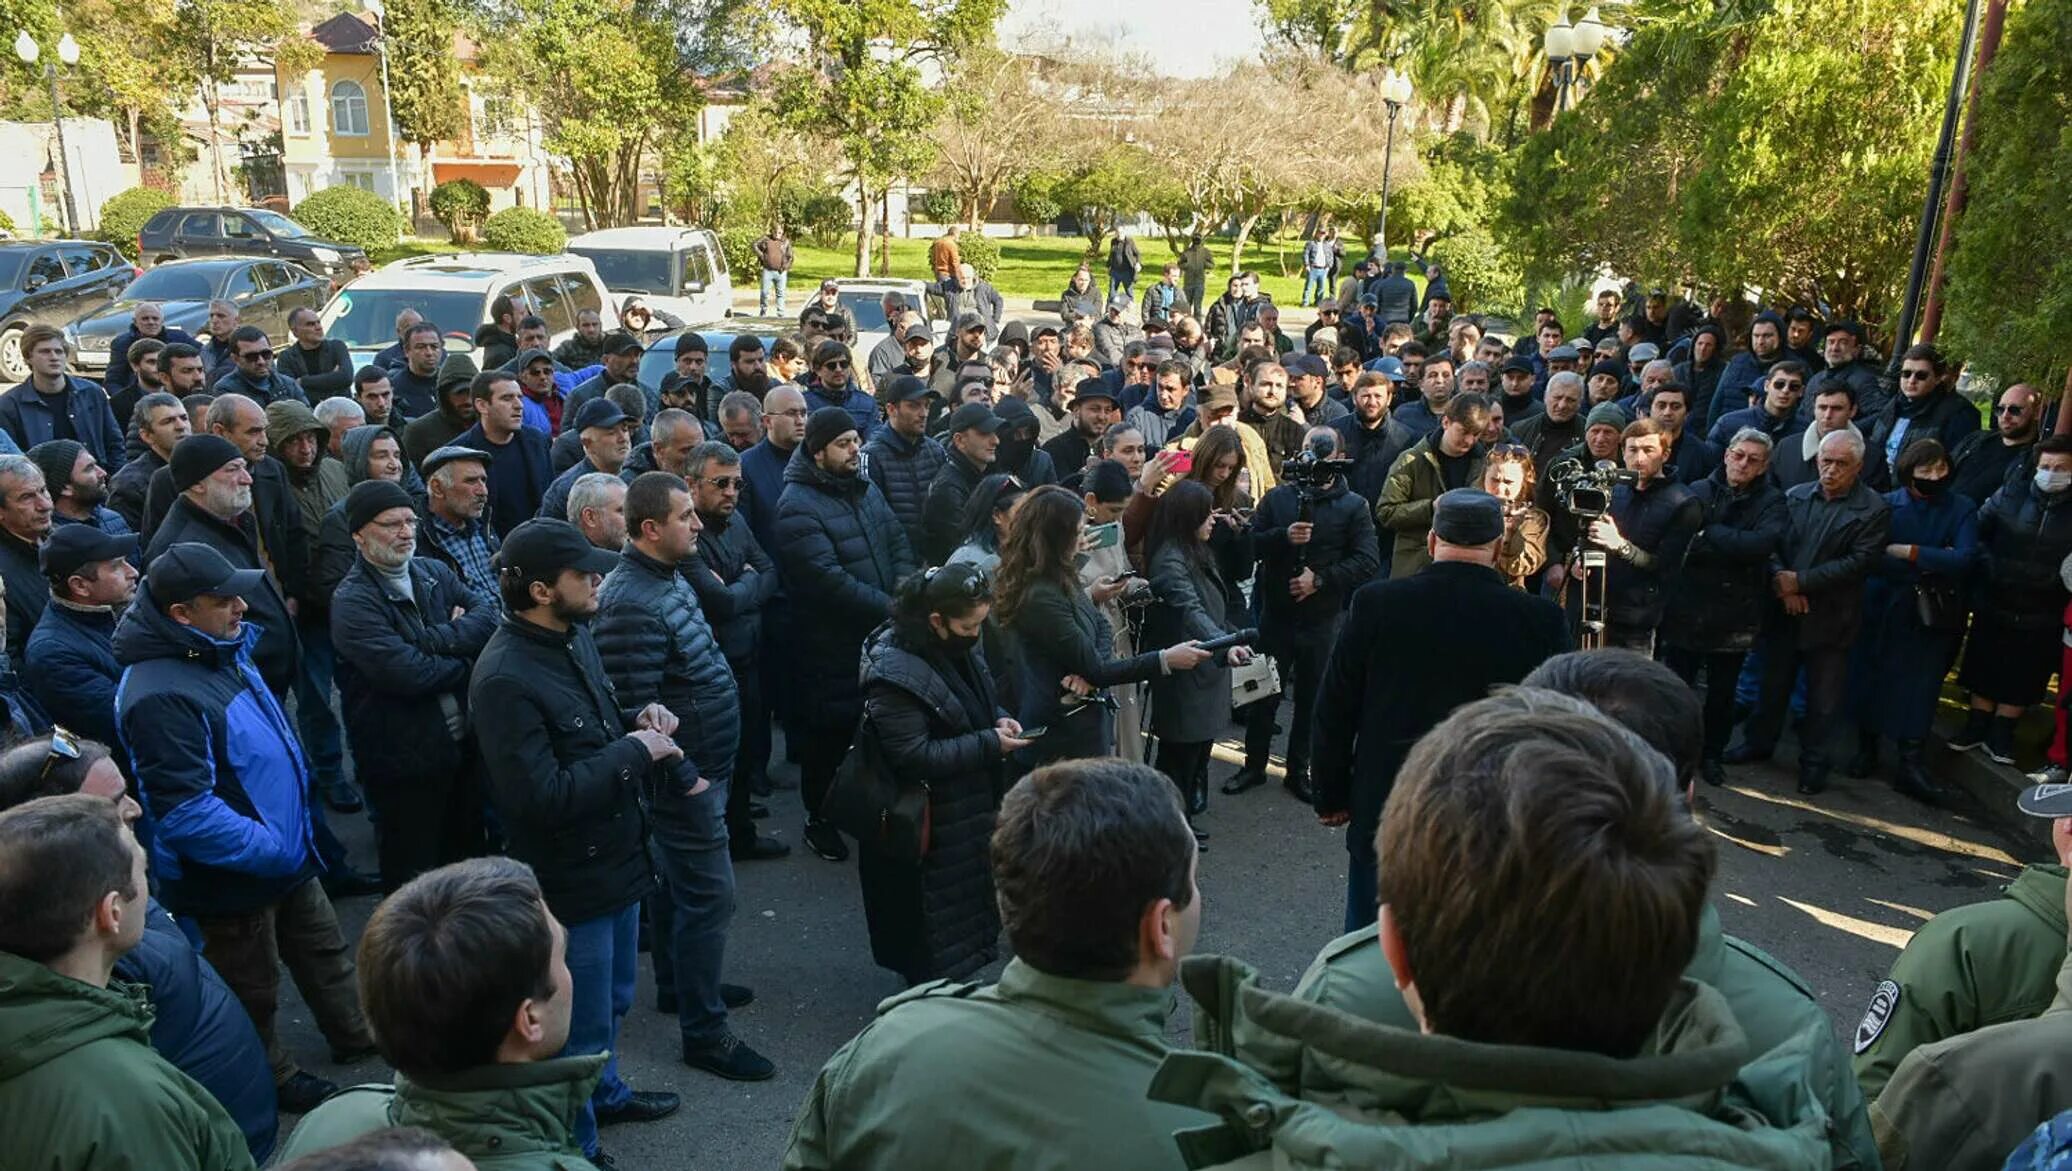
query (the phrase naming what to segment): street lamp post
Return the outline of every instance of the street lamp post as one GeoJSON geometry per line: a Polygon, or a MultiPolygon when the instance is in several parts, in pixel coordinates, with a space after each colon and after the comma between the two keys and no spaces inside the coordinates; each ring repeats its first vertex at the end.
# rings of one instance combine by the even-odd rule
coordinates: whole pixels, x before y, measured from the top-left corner
{"type": "Polygon", "coordinates": [[[1570,66],[1576,54],[1576,31],[1569,23],[1565,8],[1558,22],[1549,28],[1545,34],[1544,49],[1556,85],[1556,100],[1555,111],[1557,115],[1566,110],[1570,76],[1570,66]]]}
{"type": "MultiPolygon", "coordinates": [[[[48,84],[57,150],[57,169],[68,233],[76,237],[81,229],[69,175],[67,152],[64,135],[58,86],[57,68],[59,61],[68,67],[77,63],[80,53],[79,45],[68,32],[61,36],[56,48],[58,61],[45,62],[44,75],[48,84]]],[[[12,44],[17,57],[25,63],[33,66],[41,55],[40,47],[27,30],[22,29],[12,44]]]]}
{"type": "Polygon", "coordinates": [[[1601,49],[1606,37],[1606,30],[1599,16],[1598,8],[1594,4],[1574,27],[1573,40],[1575,81],[1579,86],[1590,63],[1601,49]]]}
{"type": "Polygon", "coordinates": [[[377,35],[376,42],[383,101],[384,121],[392,204],[400,205],[402,194],[398,168],[393,117],[389,86],[389,76],[386,49],[385,5],[382,0],[362,0],[363,8],[375,17],[377,35]]]}
{"type": "Polygon", "coordinates": [[[1387,261],[1386,226],[1392,165],[1393,143],[1396,122],[1401,110],[1411,99],[1412,87],[1409,77],[1391,68],[1385,75],[1382,84],[1382,96],[1387,109],[1387,127],[1385,143],[1385,155],[1380,214],[1377,232],[1378,244],[1377,250],[1383,261],[1387,261]]]}

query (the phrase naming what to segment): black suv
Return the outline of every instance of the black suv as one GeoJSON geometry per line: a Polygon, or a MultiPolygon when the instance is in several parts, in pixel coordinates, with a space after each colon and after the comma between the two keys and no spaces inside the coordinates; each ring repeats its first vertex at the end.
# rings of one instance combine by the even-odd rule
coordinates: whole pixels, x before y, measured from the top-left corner
{"type": "Polygon", "coordinates": [[[171,259],[222,256],[270,256],[292,261],[311,271],[329,276],[336,286],[351,278],[351,262],[366,255],[360,247],[319,238],[291,218],[270,210],[246,208],[184,207],[163,210],[151,217],[138,235],[138,255],[147,266],[171,259]]]}
{"type": "Polygon", "coordinates": [[[21,334],[30,326],[38,324],[61,326],[80,316],[102,309],[122,293],[137,271],[109,245],[92,241],[0,241],[0,385],[20,383],[30,374],[21,350],[21,334]]]}

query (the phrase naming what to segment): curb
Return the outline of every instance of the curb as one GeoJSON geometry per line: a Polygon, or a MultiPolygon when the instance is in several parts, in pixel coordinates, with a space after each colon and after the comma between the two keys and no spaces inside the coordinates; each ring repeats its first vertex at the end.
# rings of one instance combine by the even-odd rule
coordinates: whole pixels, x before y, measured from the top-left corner
{"type": "Polygon", "coordinates": [[[1980,752],[1955,750],[1949,747],[1945,735],[1939,730],[1930,737],[1930,764],[1934,776],[1962,790],[1978,805],[1985,820],[1995,828],[2013,837],[2050,849],[2052,822],[2048,819],[2024,815],[2016,808],[2016,798],[2029,784],[2024,774],[2013,767],[2000,765],[1980,752]]]}

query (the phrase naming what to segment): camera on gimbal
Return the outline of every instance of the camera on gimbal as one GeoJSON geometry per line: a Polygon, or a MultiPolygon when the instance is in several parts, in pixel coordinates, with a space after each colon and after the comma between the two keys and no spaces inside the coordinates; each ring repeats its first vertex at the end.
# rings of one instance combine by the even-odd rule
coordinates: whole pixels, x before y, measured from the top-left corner
{"type": "Polygon", "coordinates": [[[1333,479],[1350,473],[1357,464],[1353,459],[1342,457],[1327,457],[1319,454],[1317,448],[1310,446],[1282,463],[1280,470],[1281,480],[1294,486],[1306,496],[1327,488],[1333,479]]]}
{"type": "Polygon", "coordinates": [[[1586,521],[1594,520],[1607,514],[1611,505],[1612,489],[1619,484],[1634,484],[1638,482],[1637,474],[1608,460],[1597,461],[1593,467],[1586,467],[1579,459],[1570,458],[1555,461],[1547,473],[1557,499],[1569,513],[1586,521]]]}

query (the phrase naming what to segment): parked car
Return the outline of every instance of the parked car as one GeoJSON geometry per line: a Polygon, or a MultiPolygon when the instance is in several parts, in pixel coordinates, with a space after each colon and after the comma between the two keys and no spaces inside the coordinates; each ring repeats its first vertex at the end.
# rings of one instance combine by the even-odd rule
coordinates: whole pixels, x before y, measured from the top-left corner
{"type": "Polygon", "coordinates": [[[868,278],[838,278],[839,302],[850,310],[857,322],[858,339],[854,348],[859,357],[866,358],[890,333],[882,302],[886,292],[897,292],[903,296],[908,306],[920,311],[927,320],[938,347],[947,344],[951,323],[948,318],[948,302],[938,286],[930,282],[908,279],[868,278]]]}
{"type": "Polygon", "coordinates": [[[131,314],[140,303],[155,302],[161,306],[166,327],[184,330],[202,341],[210,340],[206,329],[209,302],[223,299],[238,306],[241,324],[262,328],[277,348],[289,344],[288,314],[298,308],[322,309],[331,293],[328,279],[286,261],[258,258],[227,258],[171,260],[148,270],[127,285],[121,297],[66,324],[66,338],[74,349],[73,367],[86,376],[100,377],[109,365],[112,340],[131,327],[131,314]]]}
{"type": "Polygon", "coordinates": [[[705,327],[694,326],[649,334],[635,377],[642,385],[659,389],[662,378],[673,371],[677,338],[687,332],[697,333],[704,339],[710,352],[707,376],[723,381],[728,373],[728,349],[736,337],[746,335],[762,339],[766,351],[774,338],[798,332],[796,320],[789,317],[734,316],[720,323],[705,327]]]}
{"type": "Polygon", "coordinates": [[[650,226],[608,229],[581,234],[568,242],[567,251],[591,259],[605,285],[620,305],[628,295],[640,295],[652,310],[671,314],[691,326],[719,321],[732,314],[733,289],[724,253],[715,234],[707,229],[650,226]]]}
{"type": "Polygon", "coordinates": [[[276,211],[256,208],[179,207],[162,210],[148,220],[138,235],[138,254],[148,266],[172,259],[217,256],[267,256],[288,260],[331,279],[334,285],[349,279],[352,260],[366,257],[361,247],[320,238],[294,220],[276,211]]]}
{"type": "Polygon", "coordinates": [[[61,326],[114,300],[137,275],[137,270],[110,245],[81,241],[20,241],[0,243],[0,384],[20,383],[30,375],[21,350],[21,335],[29,326],[39,324],[61,326]]]}
{"type": "Polygon", "coordinates": [[[474,332],[490,318],[490,306],[498,296],[508,295],[521,305],[521,315],[538,315],[547,322],[552,345],[573,336],[575,315],[581,309],[599,310],[606,329],[617,327],[617,313],[592,262],[572,254],[542,256],[511,253],[478,252],[421,256],[394,261],[354,281],[329,302],[321,317],[328,336],[346,342],[357,366],[368,363],[375,354],[396,342],[395,320],[402,310],[413,309],[442,330],[449,352],[475,353],[474,332]]]}

